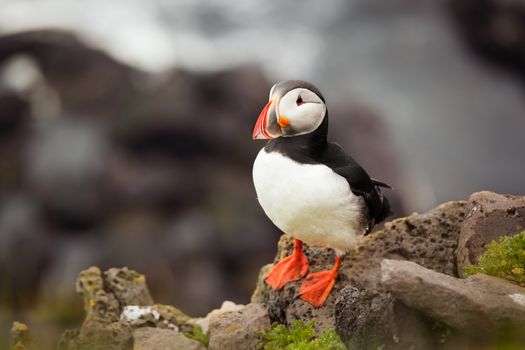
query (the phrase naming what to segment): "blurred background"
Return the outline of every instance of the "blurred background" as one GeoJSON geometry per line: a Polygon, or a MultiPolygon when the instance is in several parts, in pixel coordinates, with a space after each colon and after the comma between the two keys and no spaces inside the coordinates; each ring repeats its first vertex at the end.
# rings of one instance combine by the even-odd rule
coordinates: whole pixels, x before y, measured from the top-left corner
{"type": "Polygon", "coordinates": [[[396,187],[387,193],[398,215],[425,211],[444,201],[462,199],[478,189],[524,195],[525,153],[525,4],[519,0],[335,0],[325,1],[127,0],[103,1],[33,0],[0,1],[0,349],[6,344],[7,331],[13,319],[29,323],[38,339],[51,344],[64,328],[79,325],[83,307],[73,288],[77,273],[93,264],[101,267],[126,266],[145,274],[156,302],[173,304],[192,316],[202,316],[225,300],[247,303],[260,267],[273,259],[279,234],[258,206],[251,178],[251,165],[263,143],[251,141],[253,124],[267,100],[269,88],[278,80],[303,79],[315,83],[326,97],[331,119],[331,136],[356,158],[372,175],[396,187]]]}

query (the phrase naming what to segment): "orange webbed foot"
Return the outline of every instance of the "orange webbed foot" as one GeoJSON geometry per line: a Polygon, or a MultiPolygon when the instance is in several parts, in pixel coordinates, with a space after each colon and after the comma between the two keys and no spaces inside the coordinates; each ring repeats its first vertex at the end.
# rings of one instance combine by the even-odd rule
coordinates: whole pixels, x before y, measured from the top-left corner
{"type": "Polygon", "coordinates": [[[302,284],[299,291],[300,293],[300,298],[315,307],[320,307],[327,299],[335,283],[338,274],[341,261],[340,257],[336,257],[336,261],[333,269],[309,274],[306,279],[302,284]]]}
{"type": "Polygon", "coordinates": [[[274,289],[281,289],[288,283],[304,277],[308,271],[308,261],[302,250],[302,242],[298,240],[295,240],[294,245],[294,252],[289,256],[283,259],[275,265],[265,280],[268,285],[274,289]]]}

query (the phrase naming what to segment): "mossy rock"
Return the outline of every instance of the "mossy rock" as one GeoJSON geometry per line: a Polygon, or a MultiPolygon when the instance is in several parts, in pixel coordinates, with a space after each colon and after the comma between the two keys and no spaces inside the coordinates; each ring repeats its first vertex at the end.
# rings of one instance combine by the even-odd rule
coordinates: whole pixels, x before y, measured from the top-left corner
{"type": "Polygon", "coordinates": [[[261,336],[260,349],[267,350],[346,350],[346,347],[341,340],[334,329],[329,329],[323,332],[317,337],[313,326],[315,321],[311,321],[305,325],[300,319],[293,323],[289,329],[285,325],[279,324],[274,324],[271,329],[261,336]]]}
{"type": "Polygon", "coordinates": [[[202,344],[207,348],[209,344],[209,338],[208,334],[204,332],[201,326],[197,325],[193,325],[193,327],[191,331],[183,332],[183,333],[187,338],[198,341],[202,344]]]}
{"type": "Polygon", "coordinates": [[[97,267],[92,267],[81,272],[76,283],[77,292],[83,296],[86,316],[81,328],[77,330],[69,330],[64,333],[59,344],[59,349],[67,350],[120,349],[130,349],[133,344],[133,331],[138,328],[145,327],[151,327],[177,329],[182,332],[194,332],[194,327],[191,323],[190,317],[174,307],[169,305],[155,305],[147,287],[145,276],[127,268],[113,268],[103,272],[97,267]],[[128,318],[122,312],[131,308],[132,317],[128,318]],[[136,310],[134,316],[132,310],[136,310]]]}
{"type": "Polygon", "coordinates": [[[35,344],[32,336],[27,325],[23,323],[17,322],[13,322],[11,330],[11,350],[36,350],[38,349],[35,344]]]}
{"type": "Polygon", "coordinates": [[[525,287],[525,231],[513,236],[502,236],[498,241],[494,241],[486,246],[486,250],[482,255],[478,257],[478,262],[473,265],[466,265],[464,272],[464,277],[476,274],[481,273],[505,279],[516,283],[525,287]]]}

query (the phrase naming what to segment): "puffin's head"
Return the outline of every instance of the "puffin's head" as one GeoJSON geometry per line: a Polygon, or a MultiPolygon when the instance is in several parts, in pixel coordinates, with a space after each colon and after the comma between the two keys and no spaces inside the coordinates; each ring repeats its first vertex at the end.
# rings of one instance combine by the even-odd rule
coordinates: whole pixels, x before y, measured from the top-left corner
{"type": "Polygon", "coordinates": [[[277,83],[271,88],[269,96],[269,101],[260,114],[253,131],[253,139],[271,139],[279,137],[289,137],[306,134],[312,132],[318,128],[324,120],[326,113],[326,107],[324,99],[318,89],[314,86],[306,81],[294,80],[290,80],[277,83]]]}

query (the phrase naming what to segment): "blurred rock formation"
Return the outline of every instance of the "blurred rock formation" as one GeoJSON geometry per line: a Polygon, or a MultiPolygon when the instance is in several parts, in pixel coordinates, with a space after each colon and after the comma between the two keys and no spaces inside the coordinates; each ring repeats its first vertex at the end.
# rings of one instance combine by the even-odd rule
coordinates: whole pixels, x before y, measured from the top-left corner
{"type": "Polygon", "coordinates": [[[525,4],[518,0],[483,0],[479,1],[473,0],[449,0],[451,12],[456,23],[458,30],[468,47],[485,60],[503,68],[510,70],[518,74],[521,78],[525,80],[525,53],[523,49],[525,45],[525,4]]]}

